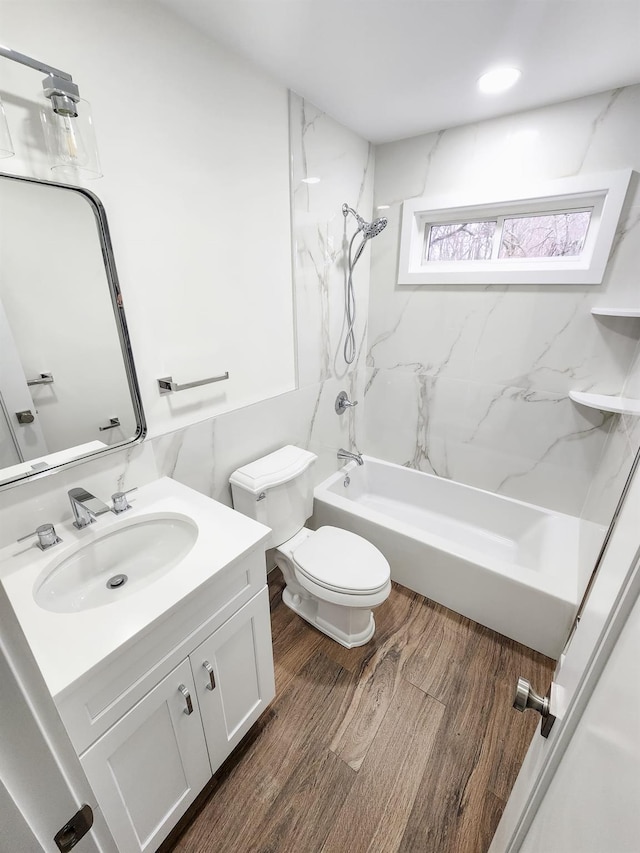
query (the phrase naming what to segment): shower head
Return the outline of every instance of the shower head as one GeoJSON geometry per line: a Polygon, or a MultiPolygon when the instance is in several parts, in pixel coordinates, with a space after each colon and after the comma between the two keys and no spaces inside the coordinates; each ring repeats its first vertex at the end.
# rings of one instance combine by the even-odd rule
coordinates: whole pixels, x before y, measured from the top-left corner
{"type": "Polygon", "coordinates": [[[370,223],[366,222],[355,210],[344,203],[342,207],[342,212],[346,218],[350,212],[354,216],[358,224],[358,231],[362,231],[364,239],[367,240],[376,236],[387,226],[387,219],[383,217],[375,220],[370,223]]]}
{"type": "Polygon", "coordinates": [[[387,218],[384,217],[376,219],[370,223],[365,223],[363,230],[365,238],[369,239],[376,236],[387,226],[388,222],[387,218]]]}
{"type": "Polygon", "coordinates": [[[356,343],[354,329],[356,304],[352,276],[353,271],[369,240],[379,234],[387,225],[387,218],[379,218],[371,222],[367,222],[352,208],[345,202],[342,206],[342,211],[345,218],[345,232],[346,230],[346,219],[349,214],[353,215],[359,227],[351,237],[346,254],[347,262],[345,288],[345,314],[346,332],[344,348],[344,358],[347,365],[354,362],[356,355],[356,343]],[[359,232],[363,236],[358,246],[353,257],[352,248],[359,232]]]}

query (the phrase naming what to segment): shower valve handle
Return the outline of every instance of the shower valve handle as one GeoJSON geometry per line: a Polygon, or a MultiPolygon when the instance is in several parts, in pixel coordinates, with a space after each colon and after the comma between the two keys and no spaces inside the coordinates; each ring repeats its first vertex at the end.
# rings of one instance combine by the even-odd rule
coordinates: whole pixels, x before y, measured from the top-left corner
{"type": "Polygon", "coordinates": [[[358,401],[351,402],[348,397],[347,392],[341,391],[338,395],[336,399],[335,406],[335,410],[338,415],[343,414],[347,408],[354,407],[358,405],[358,401]]]}

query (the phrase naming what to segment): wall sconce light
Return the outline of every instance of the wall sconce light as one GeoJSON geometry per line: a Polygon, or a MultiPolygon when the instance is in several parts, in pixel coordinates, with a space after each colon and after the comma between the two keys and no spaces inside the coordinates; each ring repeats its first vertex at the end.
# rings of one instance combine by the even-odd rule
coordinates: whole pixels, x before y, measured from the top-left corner
{"type": "MultiPolygon", "coordinates": [[[[79,90],[69,74],[11,49],[0,46],[1,56],[47,74],[42,82],[44,93],[49,102],[40,112],[51,169],[60,175],[71,176],[78,174],[86,178],[98,178],[102,175],[89,103],[80,98],[79,90]]],[[[4,112],[0,110],[0,156],[10,156],[14,153],[4,112]],[[2,153],[8,143],[10,153],[2,153]],[[6,143],[3,128],[6,128],[6,143]]]]}

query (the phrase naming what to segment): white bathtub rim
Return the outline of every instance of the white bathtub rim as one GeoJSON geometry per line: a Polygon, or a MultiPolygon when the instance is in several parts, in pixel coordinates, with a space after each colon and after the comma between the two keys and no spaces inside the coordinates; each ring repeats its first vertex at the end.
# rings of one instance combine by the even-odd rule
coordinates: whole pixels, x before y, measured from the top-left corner
{"type": "Polygon", "coordinates": [[[383,528],[415,540],[427,546],[442,550],[470,563],[477,564],[487,571],[504,576],[516,583],[521,583],[549,594],[574,606],[577,604],[577,590],[575,577],[563,578],[546,575],[513,562],[495,560],[487,561],[479,559],[479,551],[454,544],[452,540],[421,531],[413,525],[400,522],[384,514],[359,505],[352,500],[338,497],[332,494],[329,500],[321,493],[315,496],[318,501],[331,505],[346,513],[360,517],[383,528]],[[358,511],[354,511],[354,505],[358,511]]]}
{"type": "MultiPolygon", "coordinates": [[[[413,475],[421,475],[437,481],[453,485],[488,497],[493,500],[506,501],[534,511],[577,523],[581,522],[580,518],[556,510],[552,510],[520,499],[507,496],[492,491],[426,472],[413,468],[366,455],[362,455],[365,465],[367,461],[374,464],[409,472],[413,475]]],[[[327,489],[355,469],[359,467],[355,461],[349,461],[336,472],[317,485],[315,489],[327,489]]]]}
{"type": "MultiPolygon", "coordinates": [[[[340,470],[318,485],[314,491],[314,499],[334,506],[344,512],[361,517],[379,526],[427,545],[449,553],[461,559],[481,566],[484,570],[505,576],[515,583],[521,583],[564,601],[573,606],[577,606],[577,565],[564,567],[567,574],[560,576],[535,570],[511,561],[488,560],[476,549],[465,546],[429,531],[423,531],[412,524],[402,522],[381,512],[371,509],[352,499],[342,497],[329,489],[353,469],[357,463],[349,462],[340,470]]],[[[507,501],[512,501],[526,507],[555,517],[560,516],[571,529],[575,536],[577,549],[580,519],[480,489],[451,481],[457,486],[507,501]]],[[[390,466],[437,479],[441,478],[371,457],[364,456],[365,461],[390,466]]]]}

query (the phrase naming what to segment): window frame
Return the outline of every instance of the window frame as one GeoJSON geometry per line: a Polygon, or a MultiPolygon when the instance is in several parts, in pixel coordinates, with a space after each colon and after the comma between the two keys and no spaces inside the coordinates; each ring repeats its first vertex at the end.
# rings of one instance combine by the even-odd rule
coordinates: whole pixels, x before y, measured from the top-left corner
{"type": "MultiPolygon", "coordinates": [[[[403,201],[398,278],[398,284],[416,285],[427,284],[601,284],[631,177],[631,168],[619,171],[561,179],[519,189],[517,193],[486,195],[481,197],[464,194],[436,198],[428,196],[403,201]],[[534,258],[493,258],[489,260],[427,261],[425,256],[429,226],[463,221],[496,220],[521,216],[583,211],[591,210],[591,219],[580,255],[534,258]]],[[[501,240],[502,228],[497,225],[494,240],[501,240]]]]}

